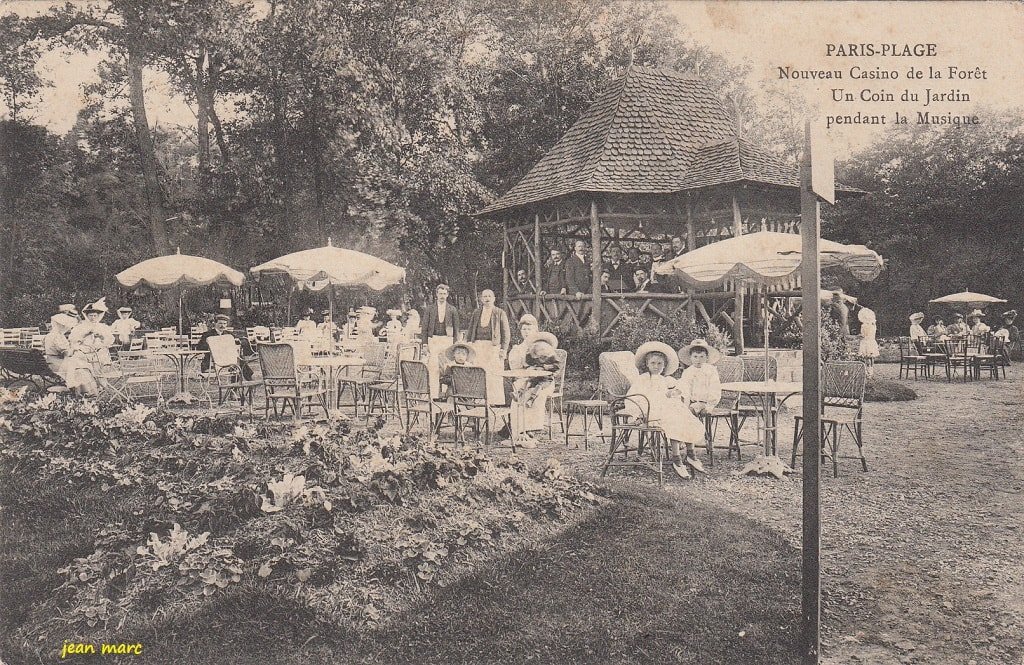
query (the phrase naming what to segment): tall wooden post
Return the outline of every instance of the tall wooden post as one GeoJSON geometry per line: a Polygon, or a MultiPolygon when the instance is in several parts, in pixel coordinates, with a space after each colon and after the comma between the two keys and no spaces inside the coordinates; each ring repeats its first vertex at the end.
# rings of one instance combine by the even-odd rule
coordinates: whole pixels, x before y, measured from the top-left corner
{"type": "MultiPolygon", "coordinates": [[[[696,247],[696,239],[693,216],[691,193],[687,191],[686,196],[686,247],[687,251],[693,251],[696,247]]],[[[688,296],[687,309],[687,314],[691,321],[696,320],[695,297],[695,290],[691,287],[687,287],[686,292],[688,296]]]]}
{"type": "Polygon", "coordinates": [[[819,661],[820,639],[820,547],[819,470],[821,438],[820,409],[820,313],[819,292],[820,288],[819,229],[819,205],[816,194],[812,190],[812,161],[809,122],[805,129],[805,145],[801,171],[801,216],[802,262],[801,273],[803,328],[803,475],[802,608],[801,662],[805,665],[816,665],[819,661]]]}
{"type": "Polygon", "coordinates": [[[507,264],[507,257],[509,245],[508,230],[508,226],[507,222],[503,222],[503,241],[501,259],[502,285],[502,305],[511,317],[512,313],[508,301],[509,281],[509,276],[507,264]]]}
{"type": "MultiPolygon", "coordinates": [[[[744,283],[738,282],[735,286],[734,341],[734,345],[737,355],[742,355],[744,351],[743,320],[744,300],[744,283]]],[[[743,235],[742,218],[738,202],[734,194],[732,198],[733,220],[733,234],[735,238],[743,235]]]]}
{"type": "Polygon", "coordinates": [[[592,200],[590,213],[591,221],[591,262],[592,284],[592,311],[589,326],[590,331],[600,335],[601,329],[601,288],[600,284],[601,268],[601,229],[596,200],[592,200]]]}
{"type": "Polygon", "coordinates": [[[535,214],[534,227],[534,233],[535,281],[533,315],[537,318],[539,323],[541,322],[541,297],[540,293],[543,289],[542,282],[542,266],[543,258],[541,255],[541,236],[539,222],[539,214],[535,214]]]}

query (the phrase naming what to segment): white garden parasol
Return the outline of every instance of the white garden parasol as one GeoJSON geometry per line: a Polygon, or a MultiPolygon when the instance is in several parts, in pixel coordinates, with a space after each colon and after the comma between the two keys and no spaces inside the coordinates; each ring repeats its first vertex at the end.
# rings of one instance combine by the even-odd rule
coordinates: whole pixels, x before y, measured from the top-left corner
{"type": "Polygon", "coordinates": [[[951,294],[938,298],[930,300],[929,303],[940,304],[948,304],[956,308],[971,309],[981,309],[986,307],[991,304],[1000,304],[1008,302],[1004,299],[997,298],[983,294],[964,290],[963,292],[951,294]]]}
{"type": "MultiPolygon", "coordinates": [[[[734,284],[755,284],[765,286],[788,286],[792,288],[799,286],[799,273],[802,261],[801,235],[768,231],[761,231],[712,243],[676,257],[658,266],[654,272],[664,275],[675,274],[692,287],[706,289],[734,284]]],[[[882,257],[864,245],[847,245],[822,239],[819,244],[821,268],[842,267],[861,281],[871,281],[879,275],[883,266],[882,257]]],[[[766,313],[764,335],[766,360],[768,356],[768,318],[766,313]]]]}
{"type": "MultiPolygon", "coordinates": [[[[257,274],[285,274],[292,278],[299,287],[318,291],[328,286],[366,286],[377,291],[404,281],[405,269],[368,254],[340,247],[334,247],[329,238],[326,246],[292,253],[253,267],[250,271],[257,274]]],[[[331,300],[332,317],[333,319],[333,300],[331,300]]]]}
{"type": "Polygon", "coordinates": [[[217,283],[241,287],[245,278],[244,274],[212,259],[180,253],[179,247],[175,254],[157,257],[145,260],[115,275],[116,280],[124,287],[133,288],[144,286],[158,289],[179,288],[179,334],[183,334],[182,307],[182,292],[184,287],[193,286],[205,286],[217,283]]]}

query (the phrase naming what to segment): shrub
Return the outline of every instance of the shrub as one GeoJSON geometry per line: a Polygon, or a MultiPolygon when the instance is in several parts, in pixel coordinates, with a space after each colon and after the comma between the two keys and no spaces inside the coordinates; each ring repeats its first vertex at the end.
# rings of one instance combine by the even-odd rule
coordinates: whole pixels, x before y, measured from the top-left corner
{"type": "Polygon", "coordinates": [[[865,401],[870,402],[881,402],[908,401],[917,399],[918,395],[912,388],[900,382],[876,377],[872,377],[867,382],[865,389],[865,401]]]}
{"type": "Polygon", "coordinates": [[[670,322],[660,318],[655,319],[640,312],[634,307],[626,305],[618,326],[611,337],[611,348],[615,350],[634,350],[644,343],[650,341],[661,341],[677,349],[689,344],[693,339],[704,338],[714,347],[724,352],[731,344],[731,337],[716,326],[696,322],[684,312],[677,312],[670,322]]]}

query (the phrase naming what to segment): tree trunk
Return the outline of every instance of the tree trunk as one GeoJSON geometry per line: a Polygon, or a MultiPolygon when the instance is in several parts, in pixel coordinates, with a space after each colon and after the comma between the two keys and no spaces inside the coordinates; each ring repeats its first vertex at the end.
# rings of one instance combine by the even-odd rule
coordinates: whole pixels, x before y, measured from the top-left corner
{"type": "Polygon", "coordinates": [[[210,168],[210,143],[208,106],[209,98],[205,64],[206,56],[205,49],[201,49],[200,55],[195,58],[196,75],[195,82],[195,93],[197,104],[197,121],[198,157],[200,176],[205,189],[210,168]]]}
{"type": "Polygon", "coordinates": [[[146,112],[143,79],[143,63],[141,54],[129,48],[128,55],[129,79],[129,90],[133,121],[140,157],[145,197],[147,202],[147,214],[155,252],[159,255],[170,254],[170,246],[165,225],[168,216],[163,205],[154,141],[149,127],[146,112]]]}
{"type": "Polygon", "coordinates": [[[221,155],[222,163],[231,164],[231,159],[220,120],[215,109],[215,91],[222,68],[218,57],[215,54],[207,59],[208,65],[206,80],[206,108],[211,122],[214,128],[214,136],[221,155]]]}

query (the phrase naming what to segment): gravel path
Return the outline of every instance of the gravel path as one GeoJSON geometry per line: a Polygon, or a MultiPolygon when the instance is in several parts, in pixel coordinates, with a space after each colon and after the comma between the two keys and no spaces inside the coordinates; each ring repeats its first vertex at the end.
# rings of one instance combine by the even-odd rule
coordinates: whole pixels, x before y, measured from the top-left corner
{"type": "MultiPolygon", "coordinates": [[[[823,661],[829,663],[1004,663],[1024,665],[1024,444],[1024,366],[1015,364],[1006,380],[947,384],[944,380],[908,381],[921,397],[913,402],[867,404],[865,410],[865,446],[870,472],[862,473],[857,460],[842,460],[838,480],[823,466],[822,489],[823,539],[823,661]]],[[[665,490],[739,513],[779,530],[797,547],[800,542],[800,474],[779,481],[735,477],[736,461],[720,461],[704,481],[669,480],[665,490]]],[[[522,454],[528,458],[556,457],[584,475],[593,475],[601,460],[600,446],[588,452],[564,448],[559,441],[522,454]]],[[[780,422],[780,454],[789,455],[793,408],[780,422]]],[[[879,365],[878,376],[895,379],[896,365],[879,365]]],[[[753,428],[747,427],[743,438],[754,438],[753,428]]]]}

